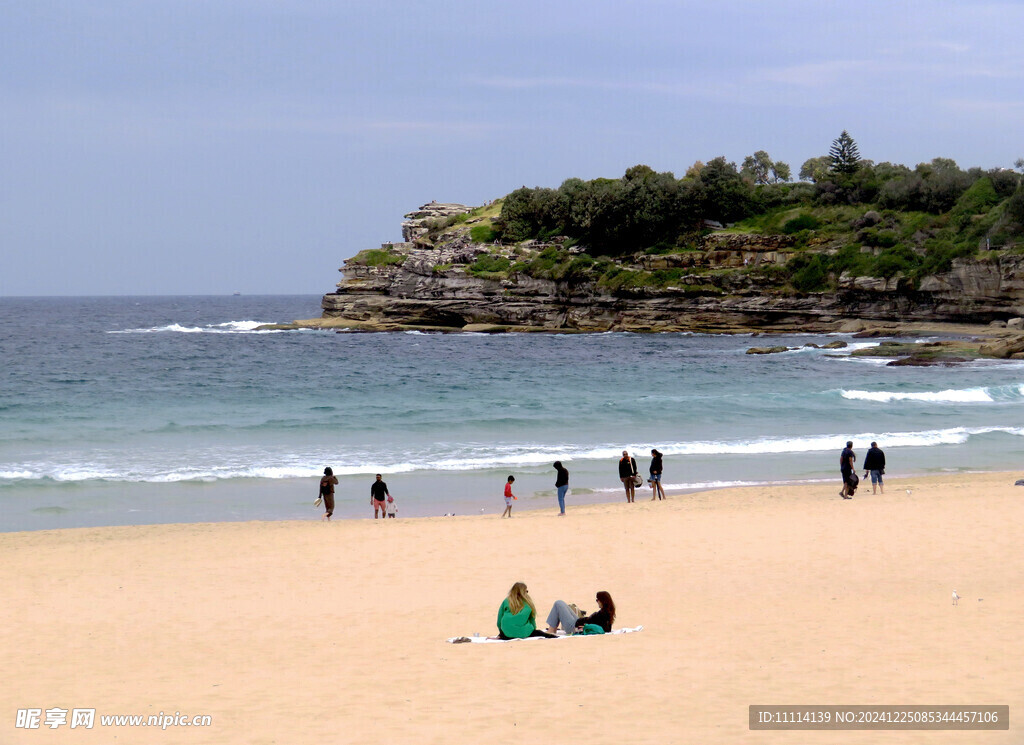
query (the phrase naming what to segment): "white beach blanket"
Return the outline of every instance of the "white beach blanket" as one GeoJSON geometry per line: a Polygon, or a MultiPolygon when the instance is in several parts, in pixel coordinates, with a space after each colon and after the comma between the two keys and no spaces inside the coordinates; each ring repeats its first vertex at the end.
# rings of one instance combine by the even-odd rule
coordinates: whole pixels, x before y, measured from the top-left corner
{"type": "MultiPolygon", "coordinates": [[[[537,639],[544,639],[548,637],[528,637],[524,639],[501,639],[496,637],[466,636],[460,636],[447,639],[448,643],[458,644],[459,643],[501,643],[525,641],[529,641],[537,639]]],[[[555,639],[570,638],[591,638],[609,635],[624,634],[633,633],[641,631],[645,628],[641,625],[636,627],[616,629],[606,634],[565,634],[559,630],[556,635],[555,639]]]]}

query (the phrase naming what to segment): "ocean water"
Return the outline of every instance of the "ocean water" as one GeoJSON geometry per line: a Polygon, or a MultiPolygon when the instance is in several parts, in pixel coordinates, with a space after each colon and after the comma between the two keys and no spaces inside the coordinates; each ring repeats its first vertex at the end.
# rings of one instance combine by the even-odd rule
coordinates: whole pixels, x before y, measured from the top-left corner
{"type": "Polygon", "coordinates": [[[500,513],[505,477],[515,473],[519,507],[554,506],[554,459],[562,460],[571,472],[570,504],[622,500],[616,462],[623,448],[635,454],[645,475],[652,446],[665,454],[665,484],[677,490],[763,482],[822,480],[823,497],[834,491],[839,450],[851,438],[861,458],[871,439],[884,447],[890,476],[1018,468],[1024,443],[1024,362],[980,362],[953,368],[889,368],[883,362],[848,357],[848,351],[881,342],[812,334],[771,341],[792,346],[846,339],[852,347],[836,351],[807,348],[766,357],[743,354],[764,339],[678,334],[505,335],[396,333],[260,332],[257,325],[319,315],[319,297],[0,298],[0,531],[96,525],[223,520],[315,518],[316,480],[326,464],[339,476],[337,518],[367,517],[372,474],[382,472],[399,504],[399,516],[500,513]]]}

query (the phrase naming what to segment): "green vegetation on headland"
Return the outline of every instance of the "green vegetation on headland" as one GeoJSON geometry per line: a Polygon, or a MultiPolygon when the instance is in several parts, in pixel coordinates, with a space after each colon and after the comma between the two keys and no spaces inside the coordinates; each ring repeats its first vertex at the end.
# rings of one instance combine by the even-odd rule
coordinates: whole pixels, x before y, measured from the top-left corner
{"type": "MultiPolygon", "coordinates": [[[[786,260],[742,269],[757,274],[767,273],[799,294],[837,289],[840,276],[894,278],[910,290],[924,277],[948,270],[959,257],[985,259],[987,251],[1024,252],[1024,188],[1020,174],[1010,169],[961,169],[954,161],[940,157],[914,167],[860,159],[856,143],[844,132],[833,144],[829,155],[808,159],[799,172],[803,181],[792,183],[789,166],[760,151],[745,159],[741,168],[721,157],[691,166],[682,178],[638,164],[618,179],[567,180],[557,188],[520,188],[493,204],[437,224],[426,238],[434,240],[461,223],[471,223],[470,240],[493,245],[490,256],[481,255],[466,270],[477,277],[497,279],[516,273],[571,283],[591,282],[610,290],[671,286],[685,275],[699,274],[701,269],[670,267],[654,270],[623,266],[623,259],[638,255],[667,256],[704,249],[703,238],[713,232],[724,235],[784,237],[795,254],[786,260]],[[528,240],[542,245],[539,251],[514,250],[528,240]]],[[[700,283],[710,292],[715,283],[700,283]]]]}
{"type": "Polygon", "coordinates": [[[351,261],[354,263],[372,267],[396,264],[400,265],[406,260],[406,256],[394,250],[379,249],[361,250],[351,261]]]}

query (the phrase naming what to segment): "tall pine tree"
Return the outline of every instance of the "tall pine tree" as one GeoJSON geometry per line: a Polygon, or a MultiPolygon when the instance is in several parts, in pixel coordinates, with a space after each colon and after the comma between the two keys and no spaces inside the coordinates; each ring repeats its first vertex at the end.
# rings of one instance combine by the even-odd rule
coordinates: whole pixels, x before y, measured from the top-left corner
{"type": "Polygon", "coordinates": [[[859,168],[860,155],[856,143],[846,130],[843,130],[840,136],[832,143],[829,153],[830,161],[830,169],[833,173],[847,175],[855,173],[859,168]]]}

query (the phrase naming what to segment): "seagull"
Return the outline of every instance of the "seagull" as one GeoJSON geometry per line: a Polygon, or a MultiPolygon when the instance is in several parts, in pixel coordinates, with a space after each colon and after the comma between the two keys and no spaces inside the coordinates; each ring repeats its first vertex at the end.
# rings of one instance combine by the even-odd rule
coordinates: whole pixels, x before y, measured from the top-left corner
{"type": "Polygon", "coordinates": [[[958,605],[959,596],[955,589],[952,592],[952,604],[954,605],[958,605]]]}
{"type": "Polygon", "coordinates": [[[906,491],[907,495],[911,495],[912,494],[912,490],[908,488],[906,491]]]}

